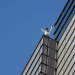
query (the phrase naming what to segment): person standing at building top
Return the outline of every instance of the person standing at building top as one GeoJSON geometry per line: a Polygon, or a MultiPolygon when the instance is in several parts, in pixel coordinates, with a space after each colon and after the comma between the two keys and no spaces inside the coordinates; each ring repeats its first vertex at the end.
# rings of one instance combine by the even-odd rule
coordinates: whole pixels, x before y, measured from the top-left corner
{"type": "Polygon", "coordinates": [[[52,26],[50,24],[51,29],[49,31],[47,27],[45,32],[45,29],[44,31],[42,26],[41,30],[46,34],[44,35],[49,36],[52,29],[52,26]]]}

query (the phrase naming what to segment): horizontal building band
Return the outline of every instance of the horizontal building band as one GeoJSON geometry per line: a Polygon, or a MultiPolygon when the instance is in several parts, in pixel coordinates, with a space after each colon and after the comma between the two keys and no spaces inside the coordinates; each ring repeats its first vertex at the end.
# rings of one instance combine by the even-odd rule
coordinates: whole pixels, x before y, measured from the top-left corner
{"type": "Polygon", "coordinates": [[[67,58],[68,56],[67,57],[68,54],[66,53],[70,53],[72,49],[75,45],[74,42],[75,44],[75,38],[74,38],[71,45],[66,49],[65,47],[66,52],[65,50],[60,57],[59,57],[57,65],[59,67],[62,62],[62,61],[66,55],[67,58]],[[73,46],[73,47],[70,46],[74,45],[73,46]]]}
{"type": "Polygon", "coordinates": [[[62,74],[72,75],[70,74],[74,72],[74,70],[75,62],[73,62],[75,58],[75,53],[73,58],[69,63],[66,68],[65,70],[64,68],[64,73],[62,74]]]}
{"type": "MultiPolygon", "coordinates": [[[[73,72],[72,73],[71,75],[75,75],[75,71],[73,72]]],[[[75,65],[74,66],[75,68],[75,65]]]]}
{"type": "Polygon", "coordinates": [[[75,36],[74,37],[75,31],[75,29],[70,36],[69,39],[65,40],[63,44],[59,50],[58,53],[58,58],[56,59],[60,59],[59,58],[65,49],[67,50],[75,36]]]}
{"type": "Polygon", "coordinates": [[[64,47],[66,47],[67,41],[69,41],[68,43],[70,44],[74,36],[75,37],[74,32],[75,32],[75,22],[73,22],[72,26],[70,25],[67,27],[68,28],[67,34],[65,30],[65,32],[62,37],[61,40],[60,40],[58,45],[59,48],[58,48],[58,58],[61,55],[62,52],[64,47]],[[71,27],[70,27],[71,26],[71,27]],[[64,38],[64,39],[63,39],[64,38]],[[70,40],[70,41],[69,40],[70,40]]]}
{"type": "MultiPolygon", "coordinates": [[[[65,72],[69,73],[69,72],[73,64],[74,64],[74,62],[72,62],[74,60],[75,57],[75,54],[74,55],[70,55],[71,57],[68,60],[65,65],[67,64],[66,70],[64,64],[63,65],[61,68],[59,68],[59,70],[57,69],[57,75],[63,75],[65,72]],[[63,71],[64,70],[64,71],[63,71]],[[67,71],[66,71],[67,70],[67,71]]],[[[63,63],[63,62],[62,62],[63,63]]],[[[68,74],[67,75],[68,75],[68,74]]]]}
{"type": "MultiPolygon", "coordinates": [[[[75,14],[72,19],[65,30],[61,37],[59,41],[58,48],[59,49],[64,40],[67,36],[67,35],[70,35],[69,32],[72,32],[74,30],[75,26],[74,23],[75,25],[75,14]]],[[[68,36],[69,37],[71,36],[68,36]]]]}

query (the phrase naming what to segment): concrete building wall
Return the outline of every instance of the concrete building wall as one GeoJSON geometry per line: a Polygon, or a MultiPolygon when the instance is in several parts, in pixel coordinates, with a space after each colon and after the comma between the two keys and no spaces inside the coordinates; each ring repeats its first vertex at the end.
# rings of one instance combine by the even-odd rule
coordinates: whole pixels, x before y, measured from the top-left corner
{"type": "Polygon", "coordinates": [[[69,38],[71,35],[71,34],[75,28],[75,14],[72,19],[65,30],[62,36],[59,41],[58,48],[59,49],[61,50],[58,52],[58,56],[59,56],[62,50],[59,48],[63,48],[65,46],[65,42],[67,42],[69,38]],[[65,38],[66,40],[67,41],[64,40],[65,38]]]}
{"type": "Polygon", "coordinates": [[[54,75],[55,75],[56,69],[57,65],[56,67],[57,53],[57,41],[54,40],[44,35],[43,35],[36,48],[31,57],[23,71],[21,75],[51,75],[49,74],[54,75]]]}
{"type": "Polygon", "coordinates": [[[58,49],[57,60],[58,58],[57,63],[57,75],[72,75],[73,71],[74,73],[75,68],[74,67],[75,59],[74,55],[75,57],[75,13],[72,18],[67,26],[67,27],[64,32],[62,36],[59,41],[58,45],[58,49]]]}

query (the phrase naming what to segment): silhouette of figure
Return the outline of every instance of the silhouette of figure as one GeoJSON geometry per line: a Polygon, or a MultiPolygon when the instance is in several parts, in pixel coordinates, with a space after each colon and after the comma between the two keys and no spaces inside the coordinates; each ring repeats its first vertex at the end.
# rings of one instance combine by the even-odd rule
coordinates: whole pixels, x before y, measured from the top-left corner
{"type": "Polygon", "coordinates": [[[45,32],[45,29],[44,31],[42,26],[41,30],[46,34],[44,35],[49,36],[52,29],[52,26],[50,24],[51,29],[49,31],[47,27],[45,32]]]}

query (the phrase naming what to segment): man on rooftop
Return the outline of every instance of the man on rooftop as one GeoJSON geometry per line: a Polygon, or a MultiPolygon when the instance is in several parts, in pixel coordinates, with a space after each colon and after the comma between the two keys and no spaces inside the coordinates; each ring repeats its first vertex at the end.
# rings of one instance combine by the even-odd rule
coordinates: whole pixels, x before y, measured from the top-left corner
{"type": "Polygon", "coordinates": [[[47,27],[45,32],[45,29],[44,31],[42,26],[41,30],[46,34],[44,35],[49,36],[52,29],[52,26],[50,24],[51,29],[49,31],[47,27]]]}

